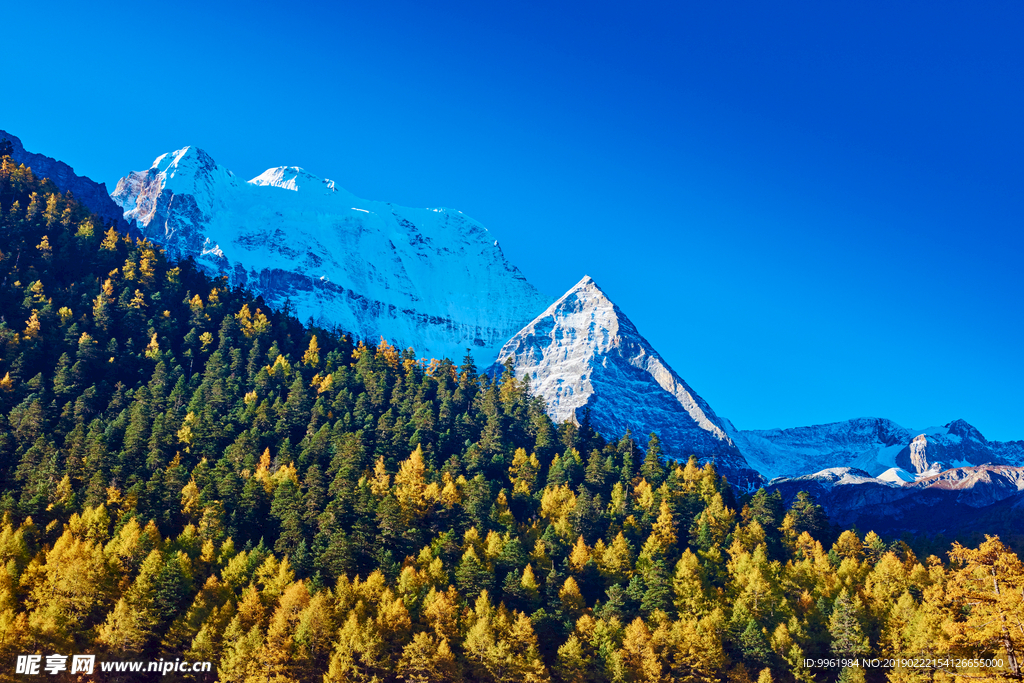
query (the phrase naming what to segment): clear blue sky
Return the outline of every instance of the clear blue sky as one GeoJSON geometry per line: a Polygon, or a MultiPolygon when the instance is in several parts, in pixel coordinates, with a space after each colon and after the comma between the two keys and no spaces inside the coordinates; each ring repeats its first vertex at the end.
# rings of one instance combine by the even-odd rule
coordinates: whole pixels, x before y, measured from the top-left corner
{"type": "Polygon", "coordinates": [[[109,186],[128,171],[146,168],[158,154],[192,143],[246,178],[271,166],[294,164],[332,179],[360,196],[408,205],[457,207],[490,227],[508,256],[539,289],[554,296],[591,274],[670,363],[717,411],[745,429],[793,426],[878,415],[918,428],[964,417],[991,439],[1024,439],[1024,125],[1024,6],[1020,3],[672,3],[380,2],[302,4],[255,2],[207,3],[9,3],[4,12],[5,82],[0,121],[32,150],[58,157],[109,186]]]}

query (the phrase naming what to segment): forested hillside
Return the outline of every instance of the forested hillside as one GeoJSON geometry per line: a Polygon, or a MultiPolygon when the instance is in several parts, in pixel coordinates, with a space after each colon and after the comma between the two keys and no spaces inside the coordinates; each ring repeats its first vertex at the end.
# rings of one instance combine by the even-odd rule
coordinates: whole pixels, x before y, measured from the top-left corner
{"type": "Polygon", "coordinates": [[[586,426],[553,425],[525,378],[481,376],[471,361],[423,360],[410,351],[308,326],[198,272],[189,262],[171,264],[154,245],[124,237],[27,169],[4,159],[0,168],[0,502],[0,663],[0,676],[17,679],[12,662],[21,653],[99,653],[118,659],[210,659],[220,681],[710,681],[953,680],[951,668],[804,667],[804,658],[911,655],[1000,658],[1002,668],[960,668],[962,675],[1016,677],[1014,656],[1024,641],[1021,562],[995,538],[972,550],[956,545],[948,556],[919,558],[906,543],[832,528],[812,499],[801,495],[790,509],[763,491],[740,500],[710,464],[662,462],[656,436],[607,442],[586,426]]]}

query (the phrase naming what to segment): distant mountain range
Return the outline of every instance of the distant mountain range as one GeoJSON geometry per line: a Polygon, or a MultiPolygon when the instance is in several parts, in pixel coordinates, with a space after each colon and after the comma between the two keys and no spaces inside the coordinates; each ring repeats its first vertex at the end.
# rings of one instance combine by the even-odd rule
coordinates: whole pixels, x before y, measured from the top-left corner
{"type": "MultiPolygon", "coordinates": [[[[15,159],[50,179],[102,216],[163,246],[172,258],[190,257],[210,273],[227,277],[231,285],[250,288],[272,306],[288,306],[301,319],[343,329],[372,342],[382,336],[401,347],[413,346],[419,355],[460,359],[469,347],[480,365],[496,371],[509,360],[519,375],[530,374],[533,391],[544,399],[554,420],[586,420],[607,438],[618,438],[629,429],[642,444],[650,432],[657,432],[669,457],[709,460],[744,489],[768,482],[789,495],[804,487],[819,497],[837,520],[867,519],[907,529],[939,529],[952,510],[1014,509],[1023,486],[1024,441],[992,442],[963,420],[925,429],[909,429],[883,418],[859,418],[830,424],[771,430],[741,430],[722,417],[683,380],[589,276],[554,301],[534,288],[506,258],[486,228],[460,212],[447,209],[413,209],[360,198],[298,167],[275,167],[248,181],[241,180],[201,150],[190,146],[158,157],[148,170],[126,174],[109,198],[103,185],[78,176],[65,163],[25,151],[17,137],[0,131],[15,147],[15,159]]],[[[960,514],[971,520],[983,513],[960,514]]]]}
{"type": "Polygon", "coordinates": [[[738,430],[730,423],[726,423],[727,431],[751,465],[766,477],[795,476],[828,468],[847,467],[863,470],[874,476],[898,467],[917,476],[948,468],[987,464],[1024,465],[1024,441],[1002,442],[989,441],[975,428],[963,420],[957,420],[942,426],[918,430],[908,429],[884,418],[858,418],[840,422],[815,426],[768,430],[738,430]]]}

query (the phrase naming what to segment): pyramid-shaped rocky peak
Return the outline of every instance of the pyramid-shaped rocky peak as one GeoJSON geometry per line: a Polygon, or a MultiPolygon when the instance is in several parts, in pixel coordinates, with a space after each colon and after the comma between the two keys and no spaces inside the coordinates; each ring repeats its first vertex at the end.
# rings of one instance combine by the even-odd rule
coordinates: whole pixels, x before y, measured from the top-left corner
{"type": "Polygon", "coordinates": [[[517,376],[530,375],[532,391],[546,401],[550,417],[556,421],[581,420],[589,409],[591,425],[607,438],[618,438],[628,430],[641,439],[653,431],[659,435],[667,454],[682,459],[694,454],[704,460],[713,459],[721,471],[743,486],[761,478],[750,469],[725,431],[723,422],[706,403],[657,353],[618,306],[617,307],[588,275],[513,337],[499,351],[498,364],[511,360],[517,376]]]}

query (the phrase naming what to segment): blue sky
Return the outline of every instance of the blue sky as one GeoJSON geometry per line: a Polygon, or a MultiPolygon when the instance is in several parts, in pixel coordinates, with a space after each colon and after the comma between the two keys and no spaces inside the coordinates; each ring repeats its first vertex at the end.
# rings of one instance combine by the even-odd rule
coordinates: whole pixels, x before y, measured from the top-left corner
{"type": "Polygon", "coordinates": [[[717,411],[745,429],[792,426],[880,415],[914,428],[965,418],[991,439],[1024,439],[1024,266],[1024,40],[1024,7],[1018,3],[771,3],[305,3],[254,3],[141,3],[82,7],[82,3],[15,3],[4,10],[5,94],[0,100],[0,127],[16,133],[29,149],[60,158],[110,187],[128,171],[146,168],[158,154],[193,143],[239,174],[250,178],[270,166],[292,164],[333,179],[359,196],[407,205],[457,207],[489,226],[509,257],[541,291],[558,296],[586,273],[594,278],[668,361],[717,411]]]}

